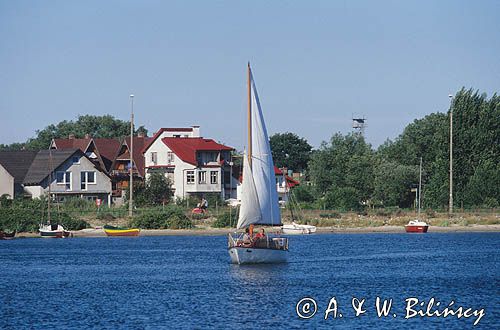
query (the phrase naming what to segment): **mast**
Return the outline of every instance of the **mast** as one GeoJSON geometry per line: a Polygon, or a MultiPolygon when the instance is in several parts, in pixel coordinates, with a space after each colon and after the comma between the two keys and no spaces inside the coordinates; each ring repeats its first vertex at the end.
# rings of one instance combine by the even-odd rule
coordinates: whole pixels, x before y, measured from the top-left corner
{"type": "Polygon", "coordinates": [[[420,157],[419,177],[419,181],[418,196],[418,219],[420,219],[421,205],[421,191],[422,173],[422,157],[420,157]]]}
{"type": "Polygon", "coordinates": [[[50,202],[51,198],[51,194],[52,174],[52,155],[51,148],[49,148],[49,175],[48,194],[48,202],[47,200],[48,205],[47,214],[47,219],[49,225],[51,222],[51,204],[50,202]]]}
{"type": "Polygon", "coordinates": [[[129,217],[132,217],[133,213],[133,124],[134,120],[133,105],[133,101],[134,95],[132,94],[130,95],[131,103],[131,112],[130,133],[130,151],[129,149],[130,156],[130,160],[129,181],[130,179],[129,188],[129,217]]]}
{"type": "Polygon", "coordinates": [[[252,168],[252,139],[251,110],[251,73],[250,64],[248,61],[248,70],[247,68],[248,80],[247,84],[248,86],[248,108],[247,112],[248,132],[248,159],[250,168],[252,168]]]}

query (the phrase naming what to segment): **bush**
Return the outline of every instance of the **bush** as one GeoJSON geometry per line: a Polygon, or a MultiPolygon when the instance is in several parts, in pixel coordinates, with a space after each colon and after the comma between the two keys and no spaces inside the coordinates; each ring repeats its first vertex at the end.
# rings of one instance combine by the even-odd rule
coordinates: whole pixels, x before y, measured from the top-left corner
{"type": "Polygon", "coordinates": [[[212,225],[213,227],[218,228],[236,227],[238,219],[238,213],[237,211],[231,212],[231,213],[227,211],[228,212],[221,213],[216,219],[212,225]]]}
{"type": "Polygon", "coordinates": [[[111,221],[116,219],[116,218],[111,212],[107,211],[99,211],[96,216],[96,217],[98,220],[102,220],[111,221]]]}
{"type": "Polygon", "coordinates": [[[391,214],[391,212],[387,211],[384,209],[379,209],[374,213],[378,216],[383,217],[389,217],[391,214]]]}
{"type": "Polygon", "coordinates": [[[52,217],[52,223],[58,223],[62,225],[66,230],[79,230],[84,229],[89,227],[89,224],[83,220],[70,216],[68,213],[64,212],[59,212],[61,213],[56,213],[54,217],[52,217]]]}
{"type": "Polygon", "coordinates": [[[292,198],[298,202],[304,202],[311,203],[315,201],[313,187],[311,186],[304,185],[300,185],[296,187],[294,187],[291,191],[294,198],[292,198]]]}
{"type": "Polygon", "coordinates": [[[330,213],[321,213],[319,214],[320,218],[326,218],[337,219],[341,219],[341,214],[337,212],[332,212],[330,213]]]}
{"type": "MultiPolygon", "coordinates": [[[[15,230],[19,232],[34,232],[38,231],[40,223],[45,223],[47,220],[47,214],[41,212],[43,211],[30,208],[0,208],[0,229],[11,231],[15,230]]],[[[88,223],[80,219],[71,216],[65,212],[53,212],[51,218],[51,222],[60,224],[67,230],[80,230],[88,227],[88,223]]]]}
{"type": "Polygon", "coordinates": [[[61,204],[62,207],[67,210],[95,210],[96,206],[95,201],[88,200],[81,198],[69,198],[61,204]]]}
{"type": "Polygon", "coordinates": [[[162,209],[154,209],[148,210],[139,215],[135,216],[130,223],[130,226],[146,229],[184,229],[192,227],[192,222],[186,215],[183,209],[176,205],[170,205],[162,209]]]}
{"type": "Polygon", "coordinates": [[[425,213],[428,218],[434,218],[436,217],[436,213],[435,211],[431,209],[427,209],[426,211],[425,209],[425,213]]]}

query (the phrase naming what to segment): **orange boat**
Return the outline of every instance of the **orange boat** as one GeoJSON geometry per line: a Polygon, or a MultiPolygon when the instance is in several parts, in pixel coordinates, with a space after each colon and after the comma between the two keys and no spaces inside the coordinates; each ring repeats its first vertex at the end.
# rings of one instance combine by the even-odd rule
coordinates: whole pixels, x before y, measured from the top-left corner
{"type": "Polygon", "coordinates": [[[136,228],[115,227],[106,225],[103,228],[107,236],[138,236],[140,232],[140,229],[136,228]]]}

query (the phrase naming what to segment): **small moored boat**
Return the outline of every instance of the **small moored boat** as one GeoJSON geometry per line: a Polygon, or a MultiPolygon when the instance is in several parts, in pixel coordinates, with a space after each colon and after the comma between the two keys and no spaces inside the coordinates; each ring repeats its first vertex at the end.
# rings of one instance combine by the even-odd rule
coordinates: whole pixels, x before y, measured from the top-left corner
{"type": "Polygon", "coordinates": [[[282,226],[282,233],[287,235],[302,234],[310,234],[316,232],[316,226],[310,225],[306,225],[298,224],[294,222],[291,223],[293,224],[286,224],[282,226]]]}
{"type": "Polygon", "coordinates": [[[107,236],[138,236],[140,232],[140,229],[136,228],[116,227],[107,225],[103,227],[103,229],[107,236]]]}
{"type": "Polygon", "coordinates": [[[426,233],[428,230],[429,225],[425,222],[418,220],[411,220],[406,226],[405,224],[405,229],[407,233],[426,233]]]}
{"type": "Polygon", "coordinates": [[[406,225],[405,226],[405,231],[408,233],[426,233],[428,230],[429,225],[425,222],[420,220],[421,208],[421,194],[422,172],[422,158],[420,158],[419,179],[419,186],[417,191],[418,195],[418,217],[416,220],[412,220],[406,225]]]}
{"type": "Polygon", "coordinates": [[[69,237],[71,233],[70,232],[65,230],[63,226],[59,224],[41,224],[39,228],[39,230],[41,237],[46,238],[65,238],[69,237]]]}
{"type": "Polygon", "coordinates": [[[11,239],[15,237],[16,231],[11,232],[7,232],[3,231],[0,230],[0,239],[11,239]]]}

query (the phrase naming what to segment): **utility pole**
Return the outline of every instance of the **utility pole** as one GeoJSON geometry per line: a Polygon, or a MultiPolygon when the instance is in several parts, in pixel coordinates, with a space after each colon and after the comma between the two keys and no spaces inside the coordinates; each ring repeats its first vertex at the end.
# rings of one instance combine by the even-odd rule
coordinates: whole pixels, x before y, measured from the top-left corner
{"type": "Polygon", "coordinates": [[[134,115],[133,111],[134,103],[134,95],[132,94],[130,95],[131,105],[131,111],[130,132],[130,143],[129,150],[130,156],[129,181],[130,179],[129,186],[129,217],[133,217],[133,139],[134,115]]]}

